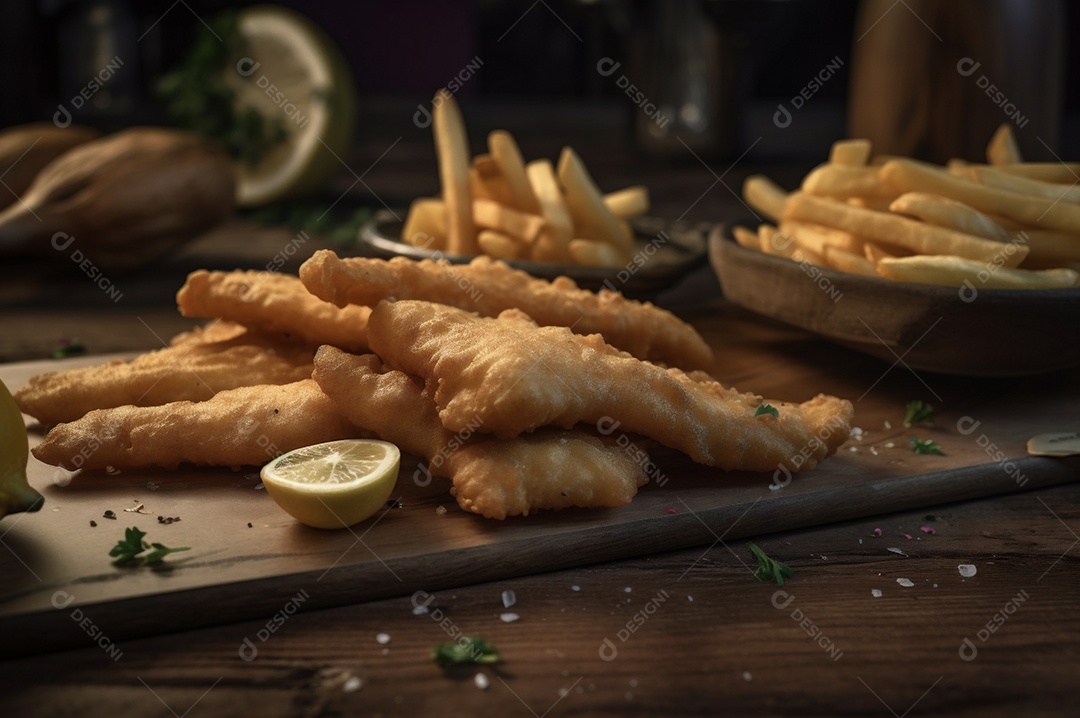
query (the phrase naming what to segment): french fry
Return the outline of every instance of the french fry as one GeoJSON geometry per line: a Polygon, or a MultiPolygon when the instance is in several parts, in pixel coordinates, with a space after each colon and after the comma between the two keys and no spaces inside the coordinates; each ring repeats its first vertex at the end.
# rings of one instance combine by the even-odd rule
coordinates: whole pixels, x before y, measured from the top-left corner
{"type": "Polygon", "coordinates": [[[511,207],[535,215],[541,211],[526,174],[525,165],[519,147],[511,134],[503,130],[495,130],[488,135],[488,146],[491,155],[509,186],[514,199],[511,207]]]}
{"type": "Polygon", "coordinates": [[[993,165],[1022,163],[1022,157],[1010,124],[1003,123],[993,135],[986,149],[987,161],[993,165]]]}
{"type": "Polygon", "coordinates": [[[447,251],[453,254],[472,255],[477,253],[476,235],[472,215],[472,203],[469,170],[469,155],[468,144],[461,112],[452,94],[441,89],[434,99],[433,126],[443,200],[445,204],[446,220],[447,251]]]}
{"type": "Polygon", "coordinates": [[[570,147],[564,147],[560,155],[557,169],[558,177],[565,190],[566,203],[574,223],[575,234],[595,240],[607,242],[619,251],[620,255],[628,258],[632,255],[634,246],[632,236],[624,232],[616,217],[606,206],[598,189],[581,160],[570,147]]]}
{"type": "Polygon", "coordinates": [[[1044,289],[1074,287],[1080,279],[1080,274],[1070,269],[1031,270],[1000,267],[991,272],[983,262],[955,256],[942,255],[938,256],[915,256],[880,260],[876,265],[880,274],[889,278],[903,281],[954,286],[964,286],[965,280],[979,288],[996,289],[1044,289]]]}
{"type": "Polygon", "coordinates": [[[480,248],[484,253],[496,259],[511,260],[520,259],[524,253],[524,245],[507,234],[489,229],[483,229],[478,233],[477,241],[480,248]]]}
{"type": "Polygon", "coordinates": [[[953,229],[983,238],[1006,242],[1012,239],[1011,233],[987,215],[958,201],[932,194],[919,192],[908,192],[897,198],[889,207],[890,211],[900,214],[908,215],[938,226],[953,229]]]}
{"type": "Polygon", "coordinates": [[[470,174],[470,181],[474,198],[489,199],[511,207],[514,203],[514,196],[509,184],[492,157],[486,154],[474,156],[470,174]]]}
{"type": "Polygon", "coordinates": [[[1024,163],[995,165],[995,169],[1007,173],[1047,182],[1072,184],[1080,179],[1080,164],[1052,162],[1053,163],[1024,163]]]}
{"type": "Polygon", "coordinates": [[[880,246],[869,242],[864,245],[864,255],[868,262],[875,265],[883,259],[895,259],[896,255],[884,249],[880,246]]]}
{"type": "Polygon", "coordinates": [[[862,167],[868,164],[872,151],[872,146],[870,140],[864,139],[849,139],[834,142],[829,155],[829,162],[834,165],[853,167],[862,167]]]}
{"type": "Polygon", "coordinates": [[[629,187],[604,195],[603,200],[608,209],[619,219],[627,219],[643,215],[649,211],[649,197],[647,188],[640,185],[629,187]]]}
{"type": "Polygon", "coordinates": [[[586,239],[573,239],[568,244],[569,251],[575,262],[583,266],[605,268],[612,268],[621,267],[625,261],[621,254],[610,244],[586,239]]]}
{"type": "Polygon", "coordinates": [[[1024,229],[1018,231],[1016,236],[1023,240],[1030,249],[1028,256],[1024,261],[1024,267],[1033,268],[1047,268],[1060,266],[1080,261],[1080,237],[1053,232],[1034,229],[1024,229]]]}
{"type": "Polygon", "coordinates": [[[431,250],[444,250],[446,246],[446,217],[445,206],[442,200],[435,198],[417,198],[411,205],[403,226],[401,238],[404,243],[431,250]]]}
{"type": "Polygon", "coordinates": [[[1020,194],[1047,199],[1053,201],[1064,201],[1074,203],[1080,203],[1080,186],[1047,182],[1015,175],[1000,171],[993,167],[971,167],[970,172],[975,180],[987,186],[1020,194]]]}
{"type": "Polygon", "coordinates": [[[824,256],[828,265],[841,271],[868,276],[877,276],[875,266],[862,256],[831,246],[826,246],[824,256]]]}
{"type": "Polygon", "coordinates": [[[735,226],[732,231],[734,237],[737,243],[744,248],[756,250],[761,249],[758,234],[742,226],[735,226]]]}
{"type": "Polygon", "coordinates": [[[495,230],[530,244],[535,241],[545,226],[544,218],[538,215],[523,213],[490,200],[477,199],[472,202],[472,215],[476,225],[483,228],[495,230]]]}
{"type": "Polygon", "coordinates": [[[762,224],[758,228],[759,246],[764,253],[787,258],[799,262],[805,262],[822,266],[826,265],[824,257],[809,249],[797,245],[795,238],[772,225],[762,224]]]}
{"type": "Polygon", "coordinates": [[[968,234],[915,221],[901,216],[854,207],[837,201],[824,199],[802,193],[791,198],[786,206],[785,219],[799,220],[838,228],[870,240],[898,245],[922,254],[945,254],[961,256],[986,262],[1000,260],[1008,266],[1017,266],[1028,252],[1025,246],[991,241],[968,234]]]}
{"type": "Polygon", "coordinates": [[[783,217],[784,207],[789,195],[785,192],[769,178],[762,175],[750,175],[744,182],[742,192],[743,198],[749,206],[769,219],[778,222],[783,217]]]}
{"type": "Polygon", "coordinates": [[[840,198],[855,197],[862,197],[874,199],[893,199],[900,193],[882,180],[880,168],[870,167],[852,167],[829,164],[825,164],[816,168],[805,177],[801,186],[802,191],[814,195],[840,198]]]}
{"type": "Polygon", "coordinates": [[[780,231],[797,237],[800,241],[799,243],[824,256],[824,248],[828,246],[834,247],[843,251],[861,255],[863,251],[864,240],[847,232],[830,227],[810,223],[788,220],[780,223],[780,231]]]}
{"type": "Polygon", "coordinates": [[[903,192],[916,191],[930,192],[956,200],[981,211],[1004,216],[1026,225],[1071,234],[1080,234],[1080,206],[1068,203],[1024,196],[978,184],[952,175],[931,165],[909,160],[895,160],[886,164],[882,170],[884,178],[903,192]]]}
{"type": "Polygon", "coordinates": [[[536,160],[526,165],[526,173],[534,194],[538,199],[541,215],[547,223],[532,248],[532,258],[536,260],[559,263],[571,261],[572,257],[568,247],[573,231],[573,223],[552,165],[549,160],[536,160]]]}

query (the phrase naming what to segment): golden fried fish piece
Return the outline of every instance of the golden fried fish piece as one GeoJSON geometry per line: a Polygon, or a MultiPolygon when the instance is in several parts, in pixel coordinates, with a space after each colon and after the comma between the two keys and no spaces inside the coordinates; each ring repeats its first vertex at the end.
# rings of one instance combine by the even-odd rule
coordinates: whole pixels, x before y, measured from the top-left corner
{"type": "Polygon", "coordinates": [[[129,361],[118,359],[99,365],[36,375],[13,394],[20,409],[44,424],[73,421],[92,410],[126,405],[154,406],[176,401],[205,401],[219,391],[257,384],[286,384],[310,377],[314,352],[309,347],[277,341],[228,322],[214,322],[207,330],[198,329],[175,336],[169,347],[143,354],[129,361]]]}
{"type": "Polygon", "coordinates": [[[631,451],[583,430],[546,428],[512,439],[495,439],[488,436],[474,436],[472,431],[450,432],[441,425],[433,400],[419,383],[400,371],[386,370],[376,355],[355,356],[326,345],[317,353],[313,377],[353,424],[399,446],[403,451],[427,459],[416,475],[423,482],[431,476],[449,477],[453,484],[452,492],[463,509],[497,519],[548,509],[571,507],[615,507],[628,503],[646,481],[647,454],[639,450],[631,451]]]}
{"type": "Polygon", "coordinates": [[[384,299],[416,299],[450,305],[493,318],[506,309],[519,308],[542,326],[565,326],[580,334],[601,333],[607,342],[639,358],[692,369],[711,369],[713,362],[713,352],[696,330],[670,312],[647,302],[639,302],[605,289],[597,293],[581,289],[568,277],[560,277],[551,282],[539,279],[485,256],[478,256],[466,265],[451,265],[444,261],[394,259],[340,258],[330,250],[319,250],[300,267],[300,279],[313,294],[338,306],[357,305],[374,306],[384,299]]]}
{"type": "Polygon", "coordinates": [[[452,432],[479,425],[481,430],[507,438],[544,425],[570,427],[580,423],[619,427],[626,432],[639,434],[685,453],[697,462],[729,470],[772,471],[783,465],[796,469],[810,469],[848,440],[853,409],[849,401],[821,394],[801,405],[772,401],[780,416],[754,416],[762,397],[726,388],[716,382],[695,381],[678,369],[666,369],[639,360],[606,344],[599,335],[579,336],[562,327],[539,327],[524,313],[512,309],[495,318],[483,318],[455,307],[416,301],[380,302],[369,319],[369,343],[390,367],[424,378],[434,397],[442,424],[452,432]]]}
{"type": "Polygon", "coordinates": [[[265,464],[282,453],[313,444],[362,435],[342,416],[334,403],[311,378],[289,384],[251,386],[222,391],[203,402],[177,402],[151,407],[122,406],[91,411],[78,420],[53,427],[32,453],[41,461],[70,470],[83,469],[154,467],[173,469],[182,464],[230,467],[265,464]]]}
{"type": "Polygon", "coordinates": [[[324,343],[355,351],[367,351],[366,324],[370,309],[362,306],[338,307],[311,294],[296,276],[270,272],[249,270],[228,272],[197,270],[189,275],[184,285],[177,294],[177,304],[182,315],[188,317],[223,318],[269,334],[283,334],[296,341],[308,344],[313,350],[324,343]]]}

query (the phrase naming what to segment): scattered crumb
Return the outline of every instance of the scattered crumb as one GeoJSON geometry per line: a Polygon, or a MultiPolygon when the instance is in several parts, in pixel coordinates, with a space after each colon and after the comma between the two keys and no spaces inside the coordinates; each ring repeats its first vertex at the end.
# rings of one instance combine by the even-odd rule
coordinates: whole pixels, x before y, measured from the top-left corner
{"type": "Polygon", "coordinates": [[[889,431],[892,427],[891,423],[887,420],[885,420],[884,423],[884,429],[889,431]]]}
{"type": "Polygon", "coordinates": [[[957,566],[960,576],[967,578],[975,576],[977,572],[976,566],[972,564],[961,564],[957,566]]]}
{"type": "Polygon", "coordinates": [[[900,586],[907,587],[912,587],[916,584],[907,578],[899,578],[895,580],[900,586]]]}
{"type": "Polygon", "coordinates": [[[490,682],[486,674],[482,672],[478,672],[474,677],[474,682],[477,688],[481,690],[485,690],[490,686],[490,682]]]}
{"type": "Polygon", "coordinates": [[[858,448],[856,446],[852,446],[848,448],[850,452],[856,453],[858,452],[858,448]]]}
{"type": "Polygon", "coordinates": [[[905,538],[905,539],[910,540],[913,538],[911,534],[907,533],[901,533],[900,535],[905,538]]]}
{"type": "Polygon", "coordinates": [[[128,508],[123,509],[124,512],[144,514],[149,514],[152,512],[146,511],[143,503],[137,500],[133,500],[133,506],[128,508]]]}
{"type": "Polygon", "coordinates": [[[435,510],[436,515],[441,516],[446,515],[447,511],[446,507],[442,505],[438,505],[435,510]]]}
{"type": "Polygon", "coordinates": [[[883,592],[879,589],[876,588],[871,590],[871,595],[876,598],[880,598],[883,594],[883,592]]]}
{"type": "Polygon", "coordinates": [[[753,677],[750,671],[744,671],[742,675],[744,681],[748,682],[752,681],[753,677]]]}
{"type": "Polygon", "coordinates": [[[159,515],[157,518],[159,524],[163,524],[167,525],[181,521],[180,517],[168,517],[159,515]]]}
{"type": "Polygon", "coordinates": [[[895,443],[890,441],[885,444],[884,445],[885,448],[890,448],[890,449],[895,447],[895,443]]]}
{"type": "Polygon", "coordinates": [[[348,693],[354,692],[358,690],[362,687],[362,679],[356,676],[350,676],[344,683],[342,688],[343,692],[348,693]]]}
{"type": "Polygon", "coordinates": [[[265,488],[264,484],[261,482],[254,486],[254,490],[258,491],[259,490],[264,490],[265,488]]]}
{"type": "Polygon", "coordinates": [[[876,447],[870,445],[869,449],[873,456],[878,456],[879,454],[877,450],[876,447]]]}
{"type": "Polygon", "coordinates": [[[155,491],[160,488],[161,484],[157,482],[150,481],[146,483],[146,488],[151,491],[155,491]]]}
{"type": "Polygon", "coordinates": [[[109,465],[105,467],[106,474],[111,475],[117,475],[121,473],[121,470],[113,466],[109,465]]]}

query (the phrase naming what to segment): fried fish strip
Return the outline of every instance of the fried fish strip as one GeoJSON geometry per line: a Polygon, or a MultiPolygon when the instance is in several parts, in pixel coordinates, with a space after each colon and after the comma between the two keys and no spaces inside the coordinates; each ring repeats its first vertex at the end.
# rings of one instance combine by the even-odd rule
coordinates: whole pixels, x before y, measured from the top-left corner
{"type": "Polygon", "coordinates": [[[638,302],[606,289],[596,293],[578,288],[570,278],[560,277],[551,282],[537,278],[481,255],[464,266],[429,260],[340,258],[329,250],[318,251],[300,267],[300,278],[315,296],[343,307],[347,304],[372,306],[387,298],[424,300],[457,307],[492,317],[507,309],[519,308],[543,326],[565,326],[580,334],[601,333],[607,342],[639,358],[692,369],[711,369],[714,357],[710,348],[694,328],[671,313],[648,302],[638,302]]]}
{"type": "Polygon", "coordinates": [[[127,405],[155,406],[175,401],[205,401],[219,391],[257,384],[286,384],[310,377],[314,352],[309,347],[282,343],[226,322],[216,322],[206,330],[197,329],[177,336],[169,347],[143,354],[130,361],[116,359],[101,365],[36,375],[13,394],[20,409],[44,424],[73,421],[93,410],[127,405]]]}
{"type": "Polygon", "coordinates": [[[606,344],[599,335],[579,336],[562,327],[540,327],[518,310],[505,311],[497,318],[482,318],[460,309],[418,301],[380,302],[369,319],[369,339],[373,351],[394,368],[423,378],[434,397],[442,424],[452,432],[480,424],[480,429],[506,438],[545,425],[569,427],[579,423],[617,422],[622,431],[639,434],[686,453],[697,462],[728,470],[771,471],[799,456],[797,469],[810,469],[848,439],[853,409],[850,402],[823,394],[801,405],[770,401],[779,411],[779,417],[753,415],[763,398],[727,388],[716,382],[697,382],[676,369],[665,369],[639,360],[606,344]]]}
{"type": "Polygon", "coordinates": [[[186,317],[223,318],[266,333],[281,333],[294,340],[309,344],[313,350],[322,344],[331,344],[353,351],[366,351],[366,324],[370,311],[367,307],[355,306],[339,307],[314,297],[295,276],[271,272],[249,271],[227,272],[198,270],[190,274],[177,296],[179,311],[186,317]]]}
{"type": "Polygon", "coordinates": [[[421,385],[402,372],[382,369],[382,361],[375,355],[355,356],[326,345],[317,353],[313,377],[353,424],[399,446],[405,452],[428,459],[417,472],[451,478],[454,487],[452,492],[463,509],[497,519],[548,509],[621,506],[629,502],[648,478],[643,468],[649,459],[644,452],[630,452],[585,431],[547,428],[512,439],[501,440],[447,431],[440,422],[433,400],[421,385]]]}
{"type": "Polygon", "coordinates": [[[358,430],[342,417],[335,405],[311,378],[281,386],[261,385],[222,391],[205,402],[176,402],[154,407],[123,406],[92,411],[76,421],[55,426],[32,452],[41,461],[70,470],[83,469],[154,467],[173,469],[182,464],[221,466],[261,465],[290,450],[317,443],[359,436],[358,430]]]}

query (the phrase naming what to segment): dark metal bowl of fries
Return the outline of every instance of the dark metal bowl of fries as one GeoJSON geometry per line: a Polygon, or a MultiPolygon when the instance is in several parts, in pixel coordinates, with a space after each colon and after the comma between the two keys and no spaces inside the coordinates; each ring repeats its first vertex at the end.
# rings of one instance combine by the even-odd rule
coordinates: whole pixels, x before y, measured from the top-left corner
{"type": "Polygon", "coordinates": [[[1080,366],[1080,346],[1076,328],[1080,320],[1080,288],[1015,290],[929,284],[862,275],[746,248],[734,241],[730,227],[716,227],[709,239],[710,260],[728,300],[755,312],[810,331],[893,364],[898,362],[918,370],[967,376],[1020,376],[1080,366]]]}
{"type": "MultiPolygon", "coordinates": [[[[710,225],[675,222],[652,217],[636,217],[629,221],[632,230],[635,250],[632,259],[620,267],[592,267],[566,263],[553,263],[524,260],[507,260],[508,264],[539,278],[550,279],[560,276],[570,277],[582,288],[597,290],[605,287],[636,297],[652,295],[675,284],[691,270],[704,263],[706,255],[706,236],[710,225]]],[[[402,256],[418,259],[444,259],[453,264],[468,263],[473,256],[453,254],[400,242],[404,222],[384,209],[360,229],[360,243],[365,253],[382,258],[402,256]]]]}

